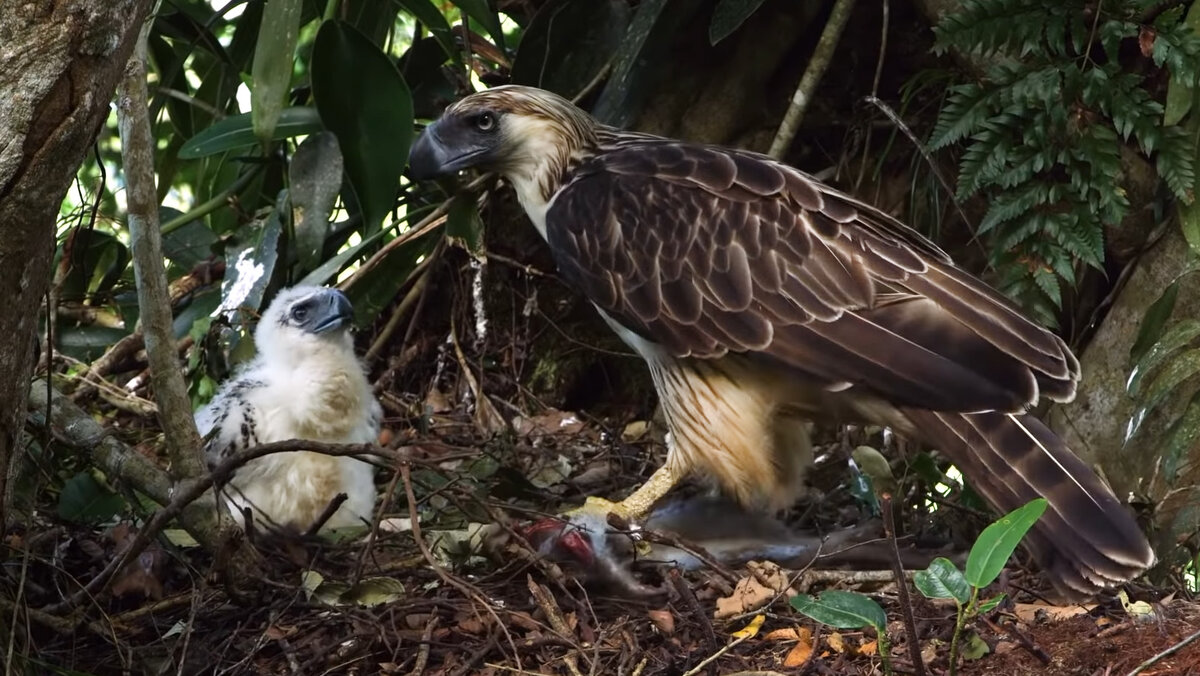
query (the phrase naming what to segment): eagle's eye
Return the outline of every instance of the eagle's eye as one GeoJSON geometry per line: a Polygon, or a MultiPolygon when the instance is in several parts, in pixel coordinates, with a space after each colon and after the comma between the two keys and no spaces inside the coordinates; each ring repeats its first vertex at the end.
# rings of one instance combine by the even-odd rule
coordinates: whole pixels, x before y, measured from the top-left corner
{"type": "Polygon", "coordinates": [[[293,320],[297,322],[301,322],[305,321],[308,315],[308,308],[301,305],[293,308],[290,313],[293,320]]]}
{"type": "Polygon", "coordinates": [[[472,121],[474,125],[479,131],[486,132],[492,131],[496,125],[496,119],[494,114],[490,112],[483,112],[474,116],[472,121]]]}

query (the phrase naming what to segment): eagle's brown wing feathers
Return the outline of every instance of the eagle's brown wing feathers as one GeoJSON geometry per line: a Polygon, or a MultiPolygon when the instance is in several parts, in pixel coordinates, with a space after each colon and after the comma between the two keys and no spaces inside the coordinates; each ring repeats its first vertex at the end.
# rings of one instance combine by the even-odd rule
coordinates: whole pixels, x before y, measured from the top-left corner
{"type": "Polygon", "coordinates": [[[579,167],[549,208],[550,242],[564,271],[600,308],[677,356],[718,357],[729,351],[757,353],[773,359],[822,385],[862,388],[896,404],[946,411],[1022,411],[1043,395],[1060,400],[1072,397],[1079,365],[1060,339],[1025,319],[991,289],[956,268],[939,248],[891,218],[822,186],[790,168],[751,154],[665,142],[637,141],[600,154],[579,167]]]}

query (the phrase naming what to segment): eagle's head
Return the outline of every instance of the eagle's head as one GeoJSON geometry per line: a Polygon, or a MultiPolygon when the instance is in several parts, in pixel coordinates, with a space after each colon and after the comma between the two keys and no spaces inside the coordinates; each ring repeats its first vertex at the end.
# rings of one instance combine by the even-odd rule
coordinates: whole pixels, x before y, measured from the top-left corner
{"type": "Polygon", "coordinates": [[[470,95],[447,108],[440,118],[428,126],[414,144],[410,154],[410,168],[413,178],[423,180],[475,167],[500,173],[512,182],[523,202],[539,196],[548,200],[570,159],[594,145],[598,123],[569,101],[551,92],[529,87],[510,85],[487,90],[470,95]]]}
{"type": "Polygon", "coordinates": [[[318,351],[332,348],[354,350],[349,330],[353,316],[352,305],[342,292],[334,288],[307,286],[298,286],[282,290],[277,294],[261,317],[254,337],[260,354],[292,358],[302,357],[318,351]]]}

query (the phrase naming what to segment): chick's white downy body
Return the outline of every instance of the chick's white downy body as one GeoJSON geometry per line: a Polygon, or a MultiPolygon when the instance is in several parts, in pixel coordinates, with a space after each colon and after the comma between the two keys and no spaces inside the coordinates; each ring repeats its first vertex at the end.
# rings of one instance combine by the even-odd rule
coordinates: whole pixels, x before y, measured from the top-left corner
{"type": "MultiPolygon", "coordinates": [[[[281,292],[262,317],[255,335],[259,355],[222,386],[213,400],[196,415],[199,431],[207,438],[206,456],[212,466],[235,452],[261,444],[292,439],[301,439],[334,443],[374,443],[378,438],[381,410],[354,350],[348,327],[349,303],[335,290],[299,286],[281,292]],[[340,315],[336,322],[325,317],[331,314],[340,315]]],[[[348,498],[324,524],[323,530],[361,525],[371,520],[376,493],[371,465],[357,458],[302,451],[272,454],[250,461],[238,469],[223,490],[226,503],[239,521],[247,508],[260,523],[307,531],[340,492],[348,498]]]]}

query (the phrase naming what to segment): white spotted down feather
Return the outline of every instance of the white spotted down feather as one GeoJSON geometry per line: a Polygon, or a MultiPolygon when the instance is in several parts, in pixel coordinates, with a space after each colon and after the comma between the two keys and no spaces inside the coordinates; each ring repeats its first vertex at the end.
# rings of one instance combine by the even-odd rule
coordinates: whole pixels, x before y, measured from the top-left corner
{"type": "MultiPolygon", "coordinates": [[[[382,412],[356,355],[348,330],[318,336],[280,323],[281,315],[315,288],[297,287],[280,292],[260,321],[255,337],[259,355],[221,386],[213,400],[195,415],[200,434],[206,438],[207,460],[212,467],[232,453],[261,444],[292,439],[303,439],[335,443],[375,443],[378,437],[382,412]]],[[[357,458],[328,456],[311,452],[289,452],[264,456],[241,466],[223,490],[225,502],[240,524],[243,509],[249,507],[257,522],[307,531],[338,493],[345,492],[348,498],[322,527],[322,531],[370,523],[376,495],[373,466],[357,458]]]]}

